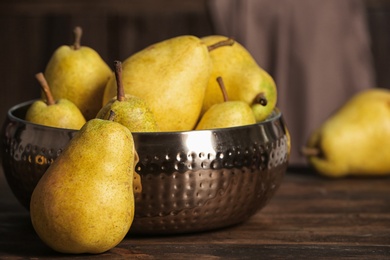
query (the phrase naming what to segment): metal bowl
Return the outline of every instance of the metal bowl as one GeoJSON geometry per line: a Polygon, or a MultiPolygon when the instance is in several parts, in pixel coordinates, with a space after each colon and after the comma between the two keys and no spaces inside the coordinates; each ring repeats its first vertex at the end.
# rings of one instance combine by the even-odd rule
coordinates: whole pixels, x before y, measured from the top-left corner
{"type": "MultiPolygon", "coordinates": [[[[130,232],[140,234],[171,234],[210,230],[240,223],[246,220],[266,205],[281,183],[288,164],[289,152],[287,130],[281,113],[276,110],[266,121],[252,125],[212,130],[148,133],[133,133],[135,145],[140,159],[135,169],[141,181],[135,190],[135,217],[130,232]]],[[[7,182],[16,197],[27,210],[32,192],[40,178],[72,138],[77,131],[37,125],[24,120],[25,113],[33,100],[14,106],[9,110],[1,131],[1,159],[7,182]]]]}

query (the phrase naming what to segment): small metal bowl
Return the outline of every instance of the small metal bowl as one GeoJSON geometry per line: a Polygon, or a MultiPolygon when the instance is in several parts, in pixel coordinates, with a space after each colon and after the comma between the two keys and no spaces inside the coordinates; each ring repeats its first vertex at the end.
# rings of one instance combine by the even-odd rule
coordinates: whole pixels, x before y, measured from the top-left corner
{"type": "MultiPolygon", "coordinates": [[[[148,133],[133,133],[136,149],[139,156],[139,161],[135,169],[141,182],[135,189],[135,217],[130,232],[138,234],[170,234],[202,231],[225,227],[245,221],[266,205],[281,183],[288,164],[289,152],[287,130],[281,113],[275,110],[271,116],[263,122],[251,125],[213,130],[148,133]]],[[[25,113],[33,100],[14,106],[9,110],[1,131],[1,159],[6,179],[13,193],[23,206],[28,210],[32,192],[40,178],[49,166],[54,161],[77,131],[37,125],[24,120],[25,113]]]]}

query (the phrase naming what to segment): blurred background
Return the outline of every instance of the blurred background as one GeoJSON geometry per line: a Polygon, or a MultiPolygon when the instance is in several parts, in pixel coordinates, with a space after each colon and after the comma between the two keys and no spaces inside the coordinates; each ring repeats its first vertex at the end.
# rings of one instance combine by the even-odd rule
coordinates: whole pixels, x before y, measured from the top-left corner
{"type": "Polygon", "coordinates": [[[303,167],[306,163],[299,151],[311,132],[321,124],[327,117],[356,92],[364,88],[381,87],[390,88],[390,1],[386,0],[205,0],[112,0],[108,1],[100,0],[2,0],[0,4],[0,78],[2,79],[0,101],[0,116],[3,121],[8,109],[15,104],[39,97],[39,86],[34,76],[38,72],[43,71],[51,55],[60,45],[71,44],[73,39],[72,29],[79,24],[83,29],[82,44],[94,48],[110,66],[115,59],[122,60],[150,44],[178,35],[191,34],[199,37],[214,34],[222,34],[233,37],[249,49],[259,64],[273,76],[278,87],[279,94],[278,105],[283,112],[292,137],[292,146],[291,167],[303,167]]]}

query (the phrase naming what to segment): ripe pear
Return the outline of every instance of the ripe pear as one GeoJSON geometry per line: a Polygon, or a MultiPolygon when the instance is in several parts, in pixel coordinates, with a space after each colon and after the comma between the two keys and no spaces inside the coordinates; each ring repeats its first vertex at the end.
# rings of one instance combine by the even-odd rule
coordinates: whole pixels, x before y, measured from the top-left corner
{"type": "MultiPolygon", "coordinates": [[[[192,130],[198,121],[207,84],[211,71],[211,63],[208,48],[198,37],[190,35],[182,35],[155,43],[132,55],[123,61],[123,84],[126,93],[143,99],[150,108],[154,115],[160,131],[171,131],[192,130]]],[[[115,77],[112,76],[107,84],[104,95],[103,106],[116,95],[116,86],[115,77]]]]}
{"type": "Polygon", "coordinates": [[[196,125],[196,130],[211,129],[223,128],[230,127],[247,125],[257,123],[253,112],[250,107],[246,102],[238,100],[233,101],[229,101],[228,96],[222,78],[218,76],[217,80],[224,97],[224,101],[220,103],[215,104],[206,111],[201,118],[197,126],[196,125]]]}
{"type": "MultiPolygon", "coordinates": [[[[224,80],[227,92],[230,100],[240,100],[245,102],[250,105],[258,122],[262,121],[270,115],[276,106],[277,100],[277,92],[276,85],[273,79],[265,70],[261,68],[246,48],[236,41],[233,45],[216,48],[210,52],[212,63],[212,70],[206,91],[205,98],[202,109],[202,114],[208,110],[213,105],[223,101],[223,97],[215,78],[221,76],[224,80]]],[[[211,35],[200,38],[207,45],[211,45],[228,38],[227,37],[219,35],[211,35]]]]}
{"type": "Polygon", "coordinates": [[[39,181],[32,195],[30,205],[30,214],[33,227],[43,242],[56,251],[64,253],[90,253],[95,254],[104,252],[114,247],[121,242],[130,229],[134,216],[133,176],[135,164],[138,159],[134,146],[132,134],[125,126],[110,120],[98,119],[91,119],[80,129],[62,152],[51,165],[39,181]]]}
{"type": "Polygon", "coordinates": [[[308,140],[307,144],[302,151],[307,158],[310,164],[321,174],[331,177],[341,177],[349,175],[358,175],[362,176],[379,175],[385,175],[390,174],[390,137],[390,89],[373,88],[357,93],[324,122],[318,129],[313,132],[308,140]]]}
{"type": "Polygon", "coordinates": [[[64,45],[57,48],[51,57],[45,69],[45,76],[52,90],[53,95],[56,99],[61,98],[66,98],[76,104],[87,120],[94,118],[101,107],[101,101],[103,97],[104,89],[107,82],[112,73],[110,68],[96,51],[89,47],[80,45],[81,34],[82,32],[80,27],[76,27],[74,32],[75,34],[75,42],[72,46],[64,45]]]}
{"type": "Polygon", "coordinates": [[[99,118],[106,119],[110,116],[110,111],[114,111],[115,115],[114,121],[120,123],[128,128],[132,132],[154,132],[158,131],[158,127],[155,119],[153,114],[144,100],[138,97],[131,95],[125,95],[122,80],[122,65],[120,61],[114,61],[115,69],[115,73],[117,85],[117,96],[108,102],[105,106],[101,108],[96,117],[99,118]]]}
{"type": "Polygon", "coordinates": [[[72,102],[66,99],[61,99],[55,100],[52,95],[50,88],[42,72],[35,75],[38,81],[39,81],[46,100],[38,100],[34,102],[28,109],[26,113],[25,120],[37,124],[54,127],[60,128],[73,129],[79,130],[86,122],[86,121],[83,115],[76,105],[72,102]]]}

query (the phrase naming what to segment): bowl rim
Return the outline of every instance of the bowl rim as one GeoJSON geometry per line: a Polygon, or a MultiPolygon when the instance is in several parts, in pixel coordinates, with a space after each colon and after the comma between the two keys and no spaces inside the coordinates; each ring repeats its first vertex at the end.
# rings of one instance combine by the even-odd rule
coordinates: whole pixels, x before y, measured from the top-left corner
{"type": "MultiPolygon", "coordinates": [[[[152,134],[157,135],[182,134],[186,134],[194,132],[219,132],[228,131],[234,129],[247,128],[259,126],[264,125],[277,120],[281,119],[283,115],[279,108],[275,107],[271,114],[265,120],[251,124],[221,128],[213,129],[194,130],[174,131],[170,131],[148,132],[132,132],[132,134],[143,135],[148,135],[152,134]]],[[[41,129],[45,129],[57,131],[63,131],[76,132],[80,130],[75,129],[71,129],[47,126],[30,122],[22,118],[18,117],[14,114],[15,111],[24,107],[30,106],[32,103],[42,99],[33,99],[31,100],[25,101],[12,106],[8,109],[7,114],[8,119],[10,119],[19,123],[27,124],[32,125],[41,129]]]]}

